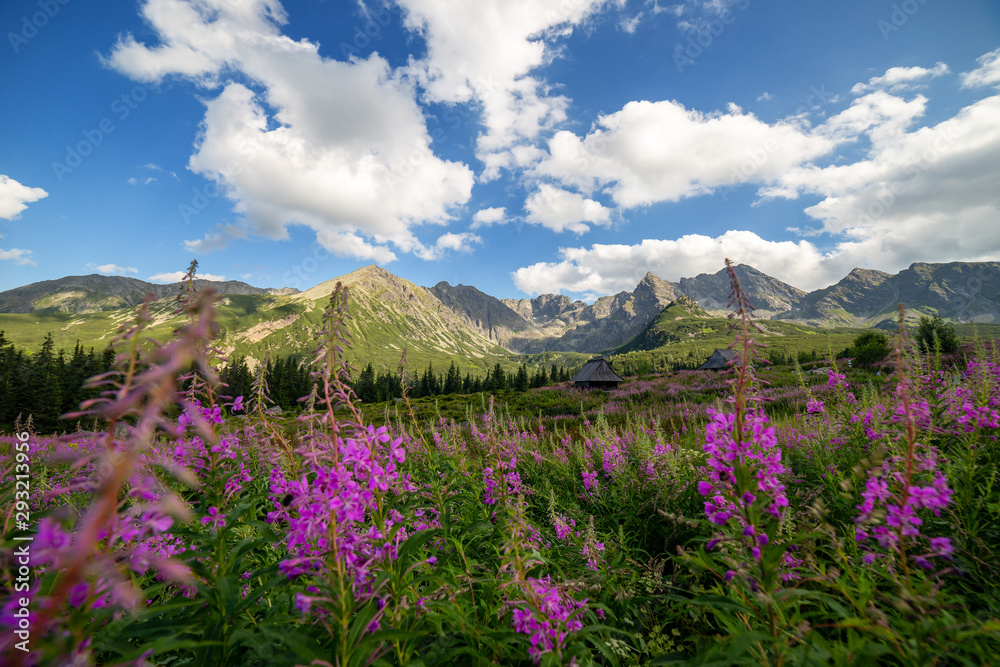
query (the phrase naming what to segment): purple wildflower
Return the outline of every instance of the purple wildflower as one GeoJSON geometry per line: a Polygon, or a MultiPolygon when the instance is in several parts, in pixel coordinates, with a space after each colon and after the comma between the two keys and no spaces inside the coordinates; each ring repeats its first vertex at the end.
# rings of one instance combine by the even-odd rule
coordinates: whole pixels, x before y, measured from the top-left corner
{"type": "Polygon", "coordinates": [[[542,655],[553,652],[560,653],[565,646],[571,634],[582,629],[583,625],[581,616],[587,605],[587,600],[578,601],[560,592],[558,588],[552,584],[549,577],[527,579],[525,589],[527,599],[515,602],[516,608],[513,613],[512,625],[516,632],[529,634],[531,646],[529,653],[536,662],[540,661],[542,655]]]}

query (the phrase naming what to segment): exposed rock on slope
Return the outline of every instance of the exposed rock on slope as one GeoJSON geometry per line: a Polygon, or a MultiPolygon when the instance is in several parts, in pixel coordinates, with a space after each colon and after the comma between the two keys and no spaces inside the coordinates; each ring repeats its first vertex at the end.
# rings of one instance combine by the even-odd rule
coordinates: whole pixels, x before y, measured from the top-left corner
{"type": "Polygon", "coordinates": [[[850,274],[834,285],[807,294],[797,305],[787,312],[781,314],[777,317],[838,326],[857,326],[873,317],[885,314],[887,308],[894,312],[896,291],[889,282],[891,274],[876,270],[856,268],[850,274]]]}
{"type": "Polygon", "coordinates": [[[452,286],[447,282],[443,281],[428,290],[464,321],[466,325],[478,331],[490,340],[501,346],[509,348],[513,338],[532,327],[526,319],[503,302],[482,292],[474,287],[463,285],[452,286]]]}
{"type": "MultiPolygon", "coordinates": [[[[759,318],[768,318],[792,309],[806,296],[806,292],[767,275],[748,265],[742,264],[735,267],[735,272],[742,288],[755,310],[755,316],[759,318]]],[[[725,268],[714,274],[701,274],[693,278],[682,278],[677,285],[681,292],[697,301],[707,311],[728,312],[731,288],[729,275],[725,268]]]]}
{"type": "Polygon", "coordinates": [[[955,262],[946,264],[916,263],[895,275],[868,269],[856,269],[835,285],[811,293],[793,310],[780,316],[826,326],[872,326],[896,318],[898,304],[903,303],[908,309],[910,317],[915,319],[922,314],[939,316],[945,319],[962,322],[1000,322],[1000,262],[983,262],[975,263],[955,262]]]}

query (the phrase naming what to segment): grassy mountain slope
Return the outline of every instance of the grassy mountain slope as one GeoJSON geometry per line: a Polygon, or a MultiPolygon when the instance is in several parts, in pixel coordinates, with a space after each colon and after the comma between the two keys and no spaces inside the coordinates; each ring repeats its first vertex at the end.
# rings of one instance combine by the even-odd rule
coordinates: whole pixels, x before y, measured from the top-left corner
{"type": "MultiPolygon", "coordinates": [[[[247,294],[243,295],[220,295],[218,321],[222,330],[218,343],[226,354],[247,355],[253,363],[262,359],[268,350],[273,355],[310,354],[317,342],[316,333],[334,284],[339,280],[350,288],[350,312],[352,319],[348,327],[354,349],[347,351],[347,357],[364,364],[370,361],[378,367],[396,369],[404,347],[408,349],[408,365],[411,370],[424,370],[430,362],[441,372],[454,360],[464,372],[480,374],[497,363],[510,369],[517,363],[508,352],[469,328],[427,291],[376,267],[367,267],[294,295],[247,294]]],[[[0,313],[0,327],[17,346],[36,349],[47,333],[52,332],[57,347],[71,348],[78,339],[86,346],[102,347],[113,338],[118,326],[134,317],[134,307],[93,313],[0,313]]],[[[173,299],[156,301],[152,308],[154,319],[149,334],[164,341],[181,322],[181,318],[172,314],[173,299]]]]}
{"type": "MultiPolygon", "coordinates": [[[[70,276],[54,280],[41,281],[0,293],[0,313],[58,313],[81,314],[102,312],[137,306],[151,292],[159,299],[171,298],[180,291],[181,284],[155,284],[129,277],[92,274],[84,276],[70,276]]],[[[293,288],[258,288],[239,281],[195,281],[199,285],[209,285],[220,295],[276,295],[293,294],[299,291],[293,288]]]]}

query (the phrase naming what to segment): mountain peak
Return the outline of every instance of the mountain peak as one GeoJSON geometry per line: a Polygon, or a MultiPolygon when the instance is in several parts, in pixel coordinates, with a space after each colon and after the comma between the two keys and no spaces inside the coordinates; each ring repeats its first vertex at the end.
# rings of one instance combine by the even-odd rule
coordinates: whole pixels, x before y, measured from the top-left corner
{"type": "Polygon", "coordinates": [[[384,280],[398,278],[393,274],[375,264],[369,264],[341,277],[340,280],[345,284],[364,279],[369,279],[384,280]]]}

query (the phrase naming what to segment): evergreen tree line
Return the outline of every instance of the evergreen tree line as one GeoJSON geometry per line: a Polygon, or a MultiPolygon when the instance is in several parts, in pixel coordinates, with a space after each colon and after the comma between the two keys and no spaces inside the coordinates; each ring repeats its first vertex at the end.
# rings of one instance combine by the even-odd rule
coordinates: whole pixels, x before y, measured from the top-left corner
{"type": "MultiPolygon", "coordinates": [[[[468,372],[463,376],[454,361],[446,373],[436,373],[431,362],[423,372],[406,377],[407,395],[413,398],[451,394],[465,394],[513,389],[524,390],[566,381],[570,378],[569,371],[564,367],[553,365],[547,370],[541,366],[531,374],[523,363],[516,372],[505,372],[498,362],[484,377],[474,376],[468,372]]],[[[270,399],[284,410],[300,406],[298,399],[311,391],[310,368],[297,355],[267,361],[265,376],[270,399]]],[[[378,371],[370,361],[349,384],[361,402],[372,403],[402,398],[403,384],[400,374],[385,369],[378,371]]],[[[228,385],[226,393],[231,396],[250,396],[254,377],[244,357],[238,355],[220,373],[220,379],[228,385]]]]}
{"type": "Polygon", "coordinates": [[[75,425],[60,419],[61,415],[78,409],[80,402],[99,396],[100,389],[85,389],[84,384],[92,376],[109,371],[112,367],[115,355],[111,347],[98,352],[92,347],[86,350],[78,341],[70,354],[63,349],[56,350],[51,333],[47,335],[37,352],[29,354],[24,350],[16,349],[0,330],[0,430],[11,432],[19,416],[23,425],[31,415],[33,429],[41,434],[74,429],[75,425]]]}
{"type": "MultiPolygon", "coordinates": [[[[290,410],[301,406],[299,399],[310,394],[312,389],[311,368],[299,355],[291,355],[281,358],[267,359],[263,370],[268,396],[273,404],[279,406],[284,410],[290,410]]],[[[234,356],[219,372],[220,380],[226,384],[225,394],[234,398],[240,396],[250,398],[256,369],[251,372],[245,356],[234,356]]]]}
{"type": "MultiPolygon", "coordinates": [[[[76,429],[76,424],[60,419],[60,415],[78,410],[80,402],[100,396],[100,389],[87,389],[83,386],[90,377],[113,370],[115,352],[109,347],[98,352],[93,348],[84,348],[78,341],[72,351],[56,350],[51,332],[33,355],[18,348],[0,330],[0,430],[11,432],[18,417],[24,423],[31,416],[33,429],[40,434],[76,429]]],[[[431,363],[423,372],[407,377],[407,393],[412,398],[450,394],[465,394],[506,390],[524,390],[566,381],[571,377],[569,371],[562,366],[540,367],[531,373],[523,363],[515,372],[507,372],[498,363],[482,377],[467,373],[463,376],[453,361],[446,373],[436,373],[431,363]]],[[[300,408],[299,399],[309,394],[312,387],[311,368],[298,354],[266,360],[264,371],[270,400],[284,410],[300,408]]],[[[362,402],[379,402],[402,397],[402,382],[399,374],[385,370],[377,372],[370,362],[350,384],[362,402]]],[[[232,397],[251,395],[254,377],[245,356],[235,356],[219,371],[220,378],[227,386],[223,393],[232,397]]]]}
{"type": "MultiPolygon", "coordinates": [[[[568,370],[563,367],[554,365],[547,371],[542,365],[532,373],[522,363],[515,372],[506,372],[498,362],[492,369],[487,369],[486,377],[474,376],[468,372],[463,376],[453,360],[446,373],[436,373],[431,362],[422,373],[416,374],[407,380],[407,395],[413,398],[452,394],[466,394],[507,390],[511,389],[521,391],[566,381],[570,378],[568,370]]],[[[379,402],[402,397],[402,384],[400,375],[387,371],[376,372],[373,364],[369,362],[351,386],[361,402],[379,402]]]]}

